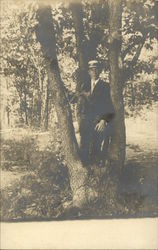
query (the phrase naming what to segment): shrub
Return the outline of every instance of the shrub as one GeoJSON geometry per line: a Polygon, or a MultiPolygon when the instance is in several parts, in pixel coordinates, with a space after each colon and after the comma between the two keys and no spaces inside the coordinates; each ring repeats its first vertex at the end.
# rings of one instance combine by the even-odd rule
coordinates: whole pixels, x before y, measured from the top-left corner
{"type": "Polygon", "coordinates": [[[47,156],[40,164],[34,173],[28,174],[22,177],[20,181],[15,183],[11,186],[1,192],[2,207],[1,212],[1,216],[2,220],[8,220],[45,219],[56,218],[60,217],[63,213],[64,209],[63,204],[68,201],[71,201],[71,191],[69,182],[69,178],[67,168],[62,165],[55,159],[51,155],[47,156]]]}
{"type": "Polygon", "coordinates": [[[23,167],[21,166],[29,167],[30,165],[30,161],[32,153],[38,149],[36,148],[38,148],[34,138],[33,138],[26,136],[24,137],[23,137],[19,140],[12,139],[2,140],[1,146],[2,148],[2,168],[6,169],[10,169],[13,166],[18,166],[23,167]]]}

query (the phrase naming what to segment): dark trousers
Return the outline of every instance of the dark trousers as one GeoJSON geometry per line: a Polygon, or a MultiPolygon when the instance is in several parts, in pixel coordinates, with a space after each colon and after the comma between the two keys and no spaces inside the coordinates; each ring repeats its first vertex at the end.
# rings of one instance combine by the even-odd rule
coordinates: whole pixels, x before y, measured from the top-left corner
{"type": "Polygon", "coordinates": [[[107,158],[109,144],[110,144],[111,139],[113,132],[113,126],[112,122],[107,123],[107,124],[101,132],[96,130],[95,128],[96,124],[93,124],[92,122],[90,123],[84,124],[83,128],[80,132],[81,139],[80,148],[81,158],[83,162],[85,165],[90,164],[96,164],[102,166],[104,166],[106,158],[107,158]]]}
{"type": "Polygon", "coordinates": [[[90,162],[90,150],[89,152],[90,147],[90,143],[91,143],[94,131],[94,128],[93,128],[91,123],[86,121],[83,121],[80,125],[80,153],[82,161],[84,165],[88,165],[90,162]]]}

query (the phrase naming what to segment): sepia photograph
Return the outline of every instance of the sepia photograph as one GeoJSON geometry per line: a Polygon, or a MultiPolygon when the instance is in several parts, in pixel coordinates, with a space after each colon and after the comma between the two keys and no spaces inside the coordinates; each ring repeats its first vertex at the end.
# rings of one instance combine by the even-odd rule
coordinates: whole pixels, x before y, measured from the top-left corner
{"type": "Polygon", "coordinates": [[[0,72],[1,86],[0,99],[1,121],[0,125],[1,169],[1,222],[18,222],[103,220],[141,218],[158,218],[158,69],[158,2],[154,0],[30,0],[1,0],[1,63],[0,72]]]}

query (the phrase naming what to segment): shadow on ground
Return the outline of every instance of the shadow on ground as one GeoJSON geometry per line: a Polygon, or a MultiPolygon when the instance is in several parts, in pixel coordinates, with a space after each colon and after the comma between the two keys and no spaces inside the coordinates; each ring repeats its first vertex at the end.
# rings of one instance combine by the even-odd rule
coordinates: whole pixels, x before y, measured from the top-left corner
{"type": "Polygon", "coordinates": [[[157,159],[155,153],[149,153],[144,155],[138,147],[127,145],[137,151],[139,157],[132,158],[127,159],[125,168],[123,170],[120,179],[120,186],[118,192],[118,206],[111,210],[108,209],[104,201],[100,201],[92,204],[88,207],[81,210],[71,207],[72,200],[67,169],[56,160],[49,152],[41,153],[43,160],[39,159],[36,161],[36,166],[33,165],[31,169],[15,166],[2,170],[4,176],[8,174],[14,176],[9,183],[2,188],[1,195],[2,204],[1,215],[2,221],[30,221],[53,220],[85,219],[120,218],[156,217],[158,214],[158,189],[157,182],[158,178],[157,165],[157,159]],[[41,160],[42,166],[40,163],[41,160]]]}

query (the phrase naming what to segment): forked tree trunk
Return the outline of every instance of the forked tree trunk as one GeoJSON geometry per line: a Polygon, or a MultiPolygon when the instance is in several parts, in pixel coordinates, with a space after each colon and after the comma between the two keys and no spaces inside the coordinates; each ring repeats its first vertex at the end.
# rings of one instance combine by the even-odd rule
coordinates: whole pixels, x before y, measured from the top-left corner
{"type": "Polygon", "coordinates": [[[43,53],[45,57],[47,68],[48,78],[51,86],[50,89],[53,90],[52,96],[53,96],[59,124],[61,133],[63,150],[67,164],[68,169],[70,177],[70,183],[72,191],[73,199],[73,205],[80,207],[88,201],[88,197],[89,195],[87,189],[87,181],[88,175],[87,170],[83,167],[78,154],[78,146],[75,134],[72,120],[72,116],[69,104],[65,94],[64,84],[63,83],[60,76],[60,72],[57,59],[56,50],[56,42],[53,23],[51,9],[49,6],[40,6],[37,12],[37,16],[39,23],[36,30],[37,40],[40,42],[43,53]]]}
{"type": "Polygon", "coordinates": [[[122,69],[121,54],[121,31],[122,9],[122,5],[121,0],[108,0],[109,10],[109,55],[110,73],[111,95],[115,111],[115,117],[113,122],[114,124],[114,137],[113,135],[110,151],[110,159],[114,166],[119,170],[124,166],[125,154],[125,129],[124,114],[123,91],[123,87],[121,73],[122,69]]]}

